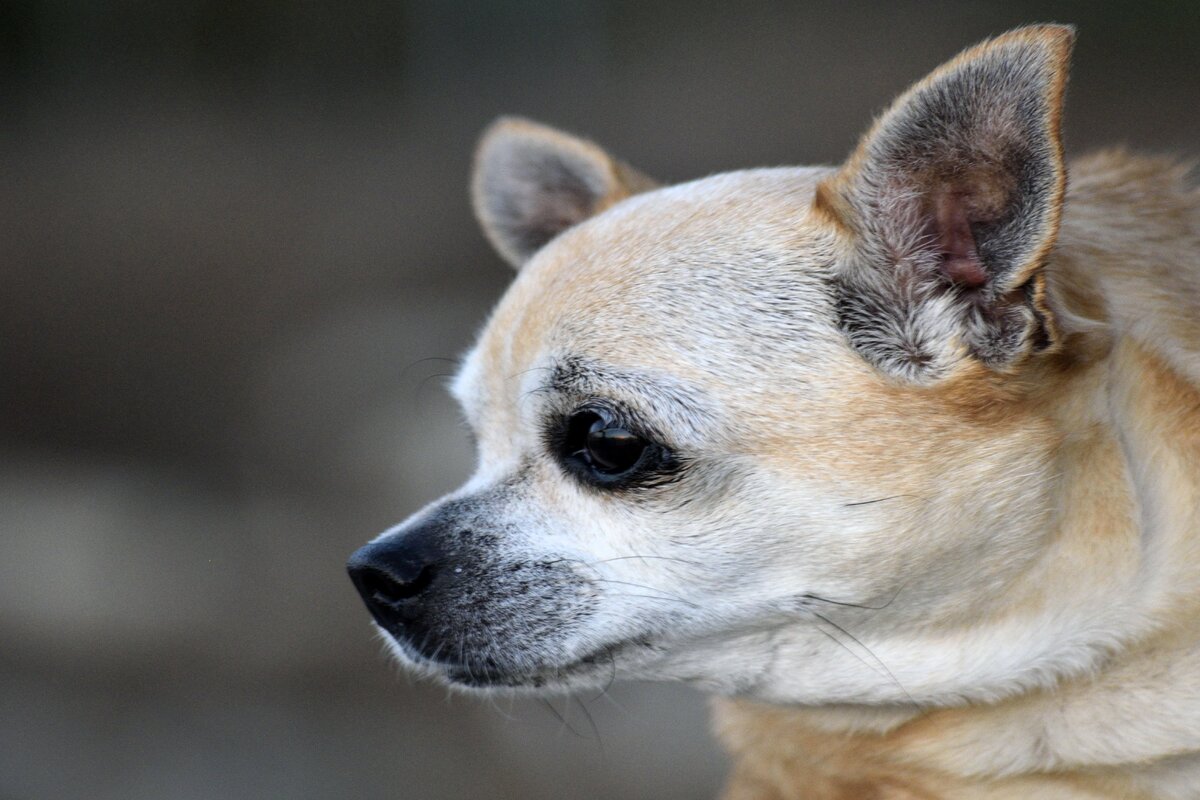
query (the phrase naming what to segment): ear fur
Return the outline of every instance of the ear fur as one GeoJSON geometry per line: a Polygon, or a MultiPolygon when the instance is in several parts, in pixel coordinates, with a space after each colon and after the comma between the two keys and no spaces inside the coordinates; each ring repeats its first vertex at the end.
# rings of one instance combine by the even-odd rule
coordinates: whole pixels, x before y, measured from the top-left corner
{"type": "Polygon", "coordinates": [[[593,143],[523,119],[509,117],[497,120],[483,134],[476,155],[472,189],[473,208],[489,241],[508,262],[518,268],[555,236],[624,198],[654,187],[654,181],[615,159],[593,143]]]}
{"type": "Polygon", "coordinates": [[[965,352],[997,370],[1014,364],[1026,353],[1051,347],[1057,336],[1045,301],[1042,267],[1056,239],[1066,183],[1059,122],[1074,31],[1066,26],[1046,25],[1019,29],[967,50],[903,94],[873,125],[843,169],[818,189],[817,203],[854,235],[854,252],[837,275],[839,320],[854,345],[871,361],[891,374],[920,380],[936,378],[965,352]]]}

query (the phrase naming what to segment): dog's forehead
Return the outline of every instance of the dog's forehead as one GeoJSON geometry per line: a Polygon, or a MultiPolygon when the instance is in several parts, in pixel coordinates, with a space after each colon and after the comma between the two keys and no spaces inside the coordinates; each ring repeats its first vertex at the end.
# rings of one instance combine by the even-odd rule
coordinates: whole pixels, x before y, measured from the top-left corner
{"type": "Polygon", "coordinates": [[[472,386],[486,371],[511,375],[542,364],[549,353],[589,356],[606,363],[672,371],[704,369],[709,362],[729,362],[730,351],[745,353],[747,346],[801,348],[807,338],[833,330],[822,274],[832,256],[831,227],[811,211],[817,182],[830,171],[823,168],[786,168],[729,173],[636,196],[561,235],[524,267],[496,310],[458,382],[460,397],[480,393],[472,386]]]}
{"type": "Polygon", "coordinates": [[[935,464],[949,450],[969,444],[964,423],[990,437],[1004,421],[994,418],[1000,408],[1014,421],[1019,415],[1002,402],[983,368],[963,368],[937,392],[922,392],[890,383],[854,351],[838,326],[833,278],[847,245],[840,231],[812,205],[815,189],[825,169],[781,169],[728,174],[631,198],[558,237],[525,266],[499,305],[456,379],[452,390],[477,432],[479,445],[498,474],[533,438],[540,400],[553,396],[563,366],[584,365],[585,393],[618,400],[665,419],[659,410],[685,409],[674,417],[717,423],[708,434],[736,438],[741,448],[772,456],[776,465],[806,475],[831,469],[824,454],[838,452],[839,476],[895,478],[895,464],[877,456],[881,449],[904,453],[926,452],[935,464]],[[926,420],[925,428],[900,424],[913,416],[926,420]]]}

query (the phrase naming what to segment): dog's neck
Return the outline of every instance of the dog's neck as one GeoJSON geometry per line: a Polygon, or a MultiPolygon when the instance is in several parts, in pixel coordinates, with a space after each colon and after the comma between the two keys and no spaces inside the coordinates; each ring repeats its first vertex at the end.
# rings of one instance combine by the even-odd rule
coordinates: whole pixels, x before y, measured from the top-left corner
{"type": "MultiPolygon", "coordinates": [[[[1046,381],[1047,413],[1062,420],[1061,476],[1054,500],[1058,512],[1045,555],[1011,590],[1008,613],[1029,620],[1044,618],[1090,634],[1093,654],[1036,688],[1001,701],[949,708],[861,707],[798,708],[719,700],[718,730],[737,759],[729,800],[749,798],[1192,797],[1200,778],[1200,672],[1200,548],[1200,355],[1188,349],[1187,328],[1200,309],[1178,307],[1188,296],[1150,295],[1154,269],[1169,271],[1173,265],[1162,254],[1148,267],[1143,243],[1123,240],[1124,252],[1106,245],[1102,222],[1130,211],[1103,193],[1105,185],[1124,185],[1129,169],[1146,168],[1140,161],[1117,159],[1083,172],[1065,220],[1056,280],[1070,294],[1073,359],[1065,357],[1046,381]]],[[[1146,226],[1178,224],[1178,220],[1159,218],[1146,226]]],[[[1182,278],[1200,287],[1200,273],[1182,278]]]]}
{"type": "Polygon", "coordinates": [[[1136,343],[1125,342],[1113,349],[1108,392],[1112,423],[1066,444],[1076,468],[1063,476],[1061,525],[1054,547],[1014,594],[1038,595],[1037,602],[1097,625],[1106,650],[1088,669],[1037,690],[996,703],[927,710],[904,707],[833,707],[808,709],[722,700],[717,729],[739,762],[728,798],[772,798],[1157,797],[1188,797],[1200,781],[1200,632],[1191,623],[1200,613],[1199,469],[1200,393],[1136,343]],[[1193,396],[1191,420],[1162,428],[1163,414],[1150,412],[1159,403],[1177,406],[1181,391],[1193,396]],[[1121,494],[1126,498],[1127,519],[1099,519],[1094,510],[1102,496],[1108,509],[1121,494]],[[1076,581],[1082,563],[1088,563],[1089,586],[1076,581]],[[1154,430],[1132,430],[1150,420],[1161,427],[1154,430]],[[1102,580],[1095,580],[1099,563],[1105,564],[1102,580]]]}

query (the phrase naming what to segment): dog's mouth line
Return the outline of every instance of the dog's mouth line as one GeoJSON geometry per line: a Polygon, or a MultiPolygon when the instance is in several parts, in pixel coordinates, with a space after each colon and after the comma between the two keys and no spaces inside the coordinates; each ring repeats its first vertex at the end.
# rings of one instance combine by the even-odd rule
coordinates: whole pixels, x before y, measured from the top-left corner
{"type": "Polygon", "coordinates": [[[488,688],[537,689],[557,687],[572,678],[606,669],[615,672],[617,668],[616,656],[635,648],[651,648],[653,644],[647,635],[635,635],[592,649],[582,656],[560,664],[548,664],[529,669],[500,669],[493,667],[456,662],[436,661],[425,661],[429,666],[438,669],[442,677],[452,683],[463,687],[484,689],[488,688]]]}

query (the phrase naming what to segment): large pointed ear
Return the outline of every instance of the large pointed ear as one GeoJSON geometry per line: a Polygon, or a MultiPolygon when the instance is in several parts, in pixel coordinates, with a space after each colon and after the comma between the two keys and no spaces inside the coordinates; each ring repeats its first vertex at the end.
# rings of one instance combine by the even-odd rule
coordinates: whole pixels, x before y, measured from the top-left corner
{"type": "Polygon", "coordinates": [[[477,151],[472,187],[473,207],[486,235],[502,257],[518,268],[555,236],[626,197],[654,187],[652,180],[613,158],[595,144],[548,127],[517,118],[502,118],[490,126],[483,136],[477,151]]]}
{"type": "Polygon", "coordinates": [[[816,202],[853,234],[853,253],[838,269],[840,323],[861,352],[882,369],[912,378],[932,379],[966,354],[997,370],[1013,364],[1025,354],[1052,347],[1057,333],[1045,301],[1042,267],[1056,240],[1065,184],[1060,118],[1073,32],[1070,27],[1047,25],[1016,30],[967,50],[903,94],[877,121],[843,169],[819,188],[816,202]]]}

